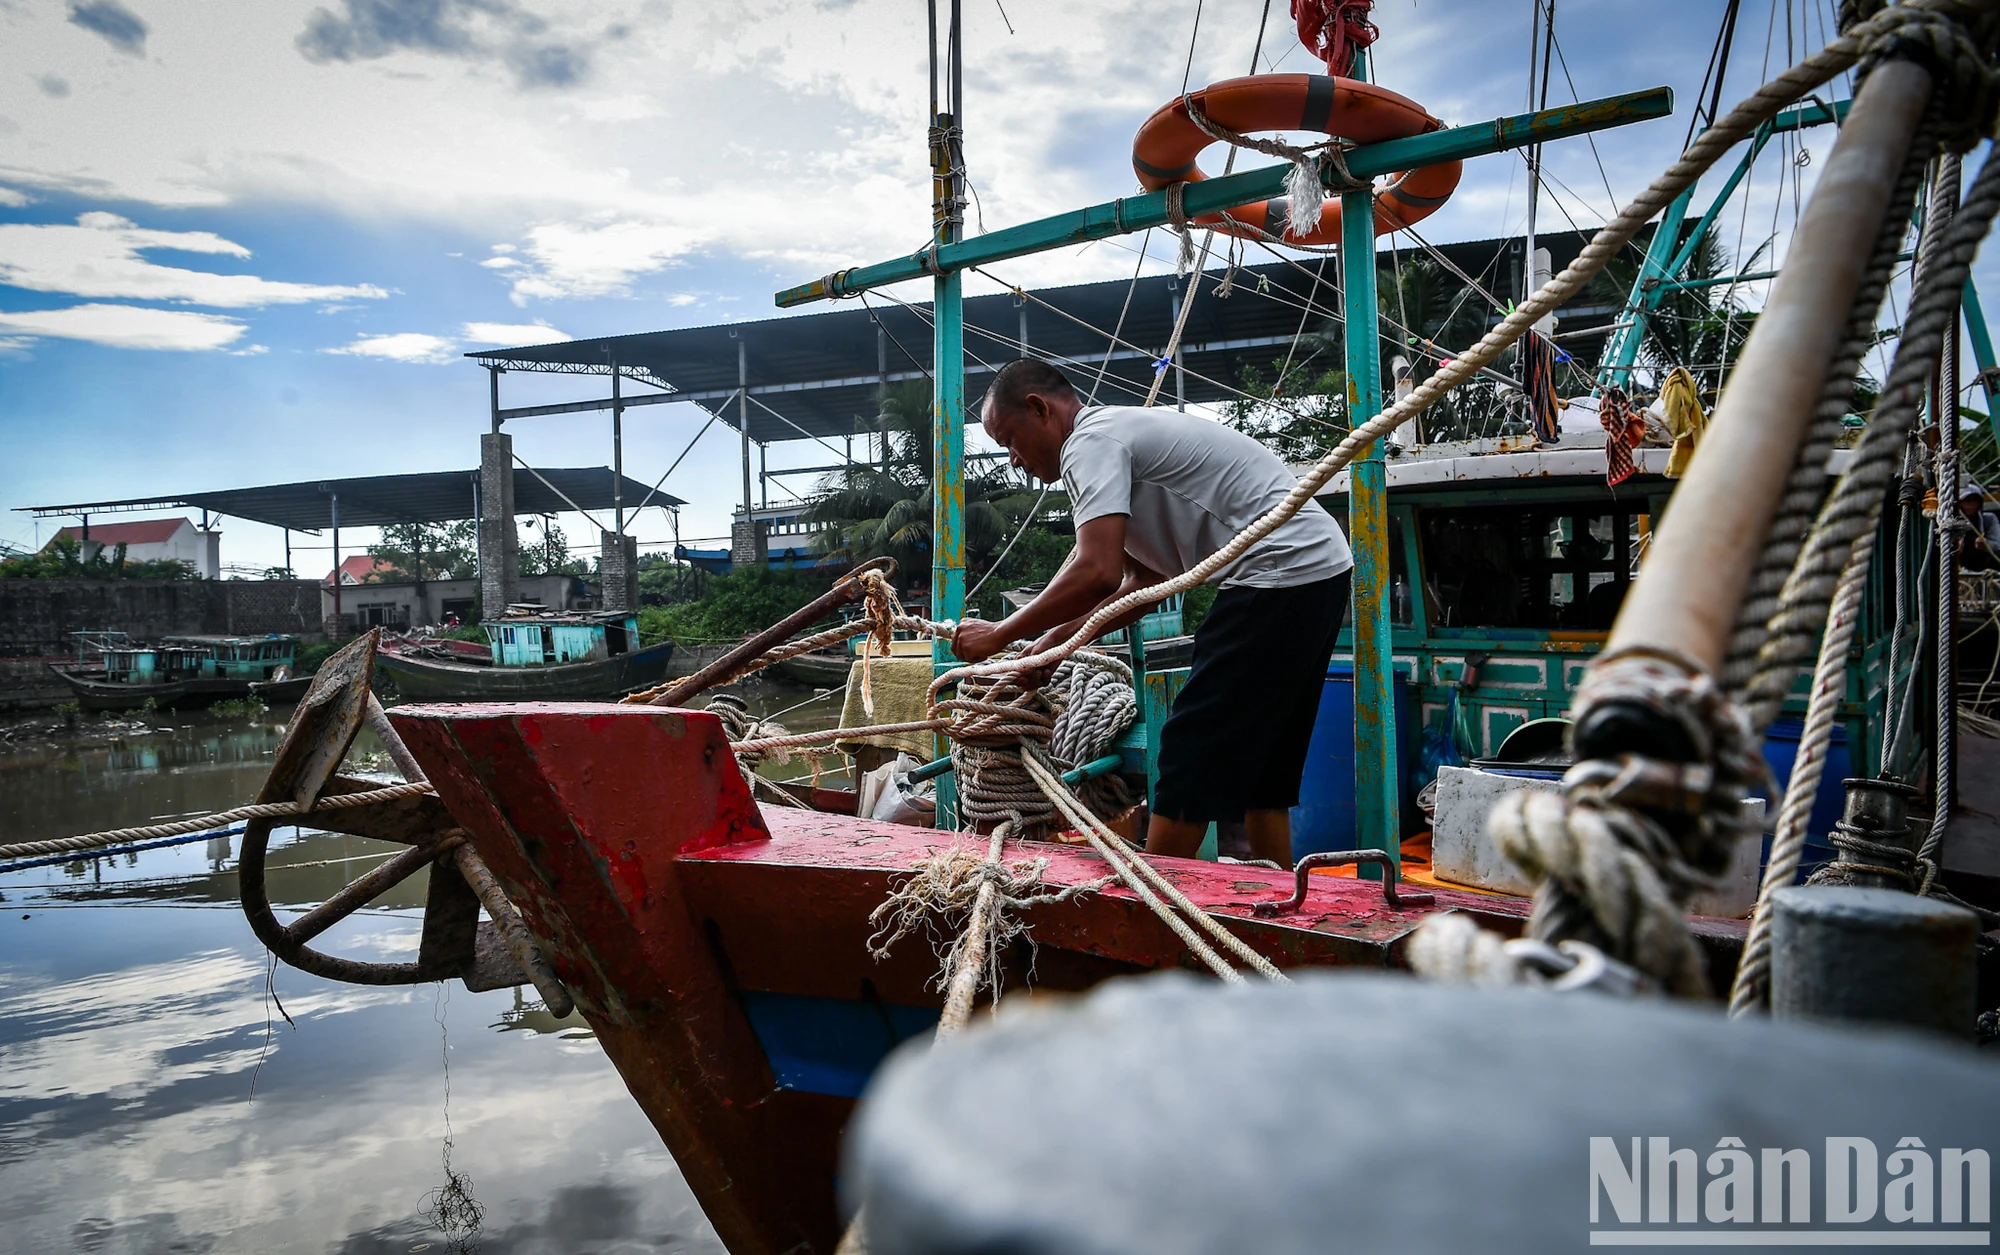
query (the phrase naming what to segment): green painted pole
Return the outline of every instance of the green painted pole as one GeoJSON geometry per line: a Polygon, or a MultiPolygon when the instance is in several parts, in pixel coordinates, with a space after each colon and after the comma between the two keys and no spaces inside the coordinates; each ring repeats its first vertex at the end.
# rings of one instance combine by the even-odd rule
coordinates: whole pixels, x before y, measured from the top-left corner
{"type": "MultiPolygon", "coordinates": [[[[788,308],[820,300],[856,295],[872,288],[1166,225],[1165,192],[1156,192],[1103,203],[938,247],[874,265],[843,270],[776,294],[776,305],[788,308]]],[[[1347,154],[1347,167],[1356,177],[1369,177],[1451,160],[1460,160],[1666,116],[1672,112],[1672,92],[1662,87],[1354,148],[1347,154]]],[[[1184,205],[1189,216],[1198,216],[1282,195],[1289,164],[1204,180],[1187,186],[1184,205]]]]}
{"type": "Polygon", "coordinates": [[[1968,279],[1962,296],[1962,313],[1988,404],[1989,425],[1997,442],[2000,442],[2000,379],[1996,379],[1996,362],[1994,348],[1974,284],[1968,279]]]}
{"type": "MultiPolygon", "coordinates": [[[[1390,558],[1384,442],[1377,440],[1350,464],[1349,537],[1354,555],[1353,579],[1356,847],[1383,849],[1400,869],[1400,827],[1389,582],[1390,558]]],[[[1380,362],[1373,194],[1363,191],[1343,194],[1340,260],[1343,280],[1349,427],[1358,427],[1381,412],[1380,362]]],[[[1359,875],[1379,879],[1379,868],[1362,867],[1359,875]]]]}
{"type": "MultiPolygon", "coordinates": [[[[963,515],[964,492],[964,390],[962,272],[948,270],[934,278],[934,319],[933,528],[930,614],[933,619],[955,621],[964,614],[965,570],[963,515]]],[[[960,231],[962,185],[958,155],[948,139],[938,139],[933,152],[936,240],[941,248],[955,242],[960,231]]],[[[943,777],[937,783],[937,826],[948,831],[958,829],[955,777],[943,777]]],[[[933,664],[939,675],[957,663],[948,639],[933,640],[933,664]]],[[[935,133],[950,134],[954,120],[951,114],[939,114],[935,133]]],[[[938,753],[948,754],[949,744],[939,737],[938,753]]]]}
{"type": "Polygon", "coordinates": [[[1683,244],[1678,240],[1695,188],[1689,188],[1669,206],[1648,248],[1647,256],[1622,313],[1616,321],[1629,324],[1611,337],[1600,360],[1599,387],[1627,384],[1651,315],[1667,292],[1666,282],[1682,272],[1702,237],[1748,173],[1757,157],[1773,135],[1844,120],[1852,101],[1843,98],[1829,107],[1816,102],[1781,112],[1758,131],[1752,143],[1683,244]]]}
{"type": "MultiPolygon", "coordinates": [[[[938,619],[955,620],[964,615],[965,563],[963,527],[965,414],[961,275],[955,271],[935,279],[934,515],[933,519],[932,614],[938,619]]],[[[935,640],[936,660],[942,665],[951,662],[948,641],[935,640]]]]}
{"type": "Polygon", "coordinates": [[[1738,164],[1679,250],[1665,267],[1663,273],[1669,276],[1679,275],[1692,256],[1699,241],[1725,206],[1771,138],[1775,135],[1844,120],[1851,103],[1850,98],[1833,102],[1831,109],[1817,102],[1785,111],[1757,131],[1749,150],[1738,164]]]}
{"type": "Polygon", "coordinates": [[[1693,188],[1688,188],[1670,203],[1649,245],[1645,260],[1623,310],[1616,321],[1625,325],[1607,346],[1600,364],[1599,387],[1626,386],[1646,331],[1647,317],[1660,301],[1660,289],[1647,281],[1668,278],[1667,263],[1673,253],[1693,195],[1693,188]]]}

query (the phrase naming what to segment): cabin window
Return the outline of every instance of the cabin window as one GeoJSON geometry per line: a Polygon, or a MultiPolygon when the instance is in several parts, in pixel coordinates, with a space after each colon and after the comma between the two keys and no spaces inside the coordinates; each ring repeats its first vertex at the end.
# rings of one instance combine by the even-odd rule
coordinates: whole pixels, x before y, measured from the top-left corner
{"type": "MultiPolygon", "coordinates": [[[[1388,545],[1390,560],[1390,601],[1392,626],[1409,627],[1415,624],[1413,598],[1411,594],[1405,560],[1404,521],[1400,515],[1390,515],[1388,545]]],[[[1348,514],[1346,510],[1330,511],[1345,537],[1348,530],[1348,514]]],[[[1344,627],[1352,628],[1354,609],[1351,592],[1342,623],[1344,627]]],[[[1353,540],[1349,537],[1350,548],[1353,540]]]]}
{"type": "Polygon", "coordinates": [[[1540,503],[1462,508],[1420,507],[1417,514],[1428,610],[1433,626],[1442,629],[1518,628],[1551,631],[1608,631],[1635,573],[1646,525],[1645,503],[1636,502],[1540,503]]]}
{"type": "Polygon", "coordinates": [[[617,656],[627,652],[629,648],[627,629],[621,624],[606,624],[605,629],[607,656],[617,656]]]}

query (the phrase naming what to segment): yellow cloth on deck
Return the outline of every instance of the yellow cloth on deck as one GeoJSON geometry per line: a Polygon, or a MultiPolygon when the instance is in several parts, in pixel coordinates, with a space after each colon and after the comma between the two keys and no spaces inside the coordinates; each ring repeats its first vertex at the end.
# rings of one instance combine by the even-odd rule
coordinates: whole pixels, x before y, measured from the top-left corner
{"type": "MultiPolygon", "coordinates": [[[[862,668],[857,655],[848,676],[840,726],[849,728],[923,721],[928,716],[927,692],[933,676],[932,660],[927,656],[875,657],[870,665],[871,691],[875,710],[872,716],[865,711],[861,691],[862,668]]],[[[864,745],[907,752],[921,760],[928,761],[935,751],[935,739],[932,733],[904,733],[842,740],[836,747],[847,752],[864,745]]]]}
{"type": "Polygon", "coordinates": [[[1671,479],[1684,476],[1693,457],[1699,440],[1708,423],[1708,415],[1702,407],[1697,383],[1685,368],[1675,367],[1663,382],[1660,395],[1669,430],[1674,440],[1665,475],[1671,479]]]}

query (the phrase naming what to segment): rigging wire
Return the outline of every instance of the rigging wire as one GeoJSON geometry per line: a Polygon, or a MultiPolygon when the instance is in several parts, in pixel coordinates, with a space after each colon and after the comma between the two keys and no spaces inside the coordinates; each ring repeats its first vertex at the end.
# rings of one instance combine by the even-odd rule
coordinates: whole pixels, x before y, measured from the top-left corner
{"type": "MultiPolygon", "coordinates": [[[[1613,214],[1622,202],[1613,190],[1593,133],[1585,132],[1585,138],[1603,182],[1613,214]]],[[[1580,95],[1558,39],[1551,28],[1550,39],[1574,102],[1581,103],[1580,95]]]]}

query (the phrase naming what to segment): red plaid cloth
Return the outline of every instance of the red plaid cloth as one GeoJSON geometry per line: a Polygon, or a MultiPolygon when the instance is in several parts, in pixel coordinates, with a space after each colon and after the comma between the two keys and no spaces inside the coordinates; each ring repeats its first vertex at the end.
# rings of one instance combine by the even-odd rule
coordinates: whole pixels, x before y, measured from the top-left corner
{"type": "Polygon", "coordinates": [[[1645,431],[1644,421],[1633,409],[1624,391],[1614,386],[1605,388],[1599,404],[1600,422],[1606,432],[1607,484],[1617,486],[1637,472],[1631,452],[1642,442],[1645,431]]]}

